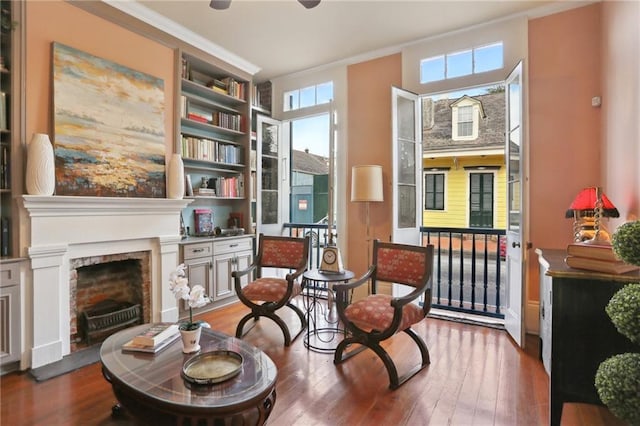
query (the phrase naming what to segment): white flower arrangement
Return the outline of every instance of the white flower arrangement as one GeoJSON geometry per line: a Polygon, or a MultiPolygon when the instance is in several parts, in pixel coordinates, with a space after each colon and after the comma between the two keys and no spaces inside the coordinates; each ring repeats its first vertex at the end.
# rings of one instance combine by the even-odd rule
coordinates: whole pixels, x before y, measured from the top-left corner
{"type": "Polygon", "coordinates": [[[184,264],[179,264],[176,270],[170,273],[169,282],[169,286],[176,299],[187,301],[189,306],[189,321],[180,325],[180,329],[187,330],[193,330],[200,326],[200,321],[194,322],[193,317],[192,309],[202,307],[209,303],[212,300],[207,296],[206,296],[204,287],[200,285],[196,285],[190,288],[186,276],[184,264]]]}

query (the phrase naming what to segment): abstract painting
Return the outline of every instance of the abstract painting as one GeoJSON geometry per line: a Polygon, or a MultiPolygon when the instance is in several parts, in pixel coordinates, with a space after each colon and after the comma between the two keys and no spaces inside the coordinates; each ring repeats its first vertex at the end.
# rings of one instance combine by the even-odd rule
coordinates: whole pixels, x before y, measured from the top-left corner
{"type": "Polygon", "coordinates": [[[165,198],[166,193],[165,166],[164,95],[164,80],[92,55],[62,44],[53,42],[54,123],[55,129],[54,143],[56,184],[56,195],[165,198]]]}

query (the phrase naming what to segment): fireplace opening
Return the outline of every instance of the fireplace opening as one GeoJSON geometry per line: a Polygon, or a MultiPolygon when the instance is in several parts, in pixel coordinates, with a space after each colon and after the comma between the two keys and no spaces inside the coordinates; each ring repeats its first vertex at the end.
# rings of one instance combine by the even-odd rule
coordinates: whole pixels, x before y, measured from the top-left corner
{"type": "Polygon", "coordinates": [[[148,252],[131,253],[75,259],[71,262],[70,309],[70,340],[72,352],[102,341],[112,334],[124,328],[150,321],[150,256],[148,252]]]}

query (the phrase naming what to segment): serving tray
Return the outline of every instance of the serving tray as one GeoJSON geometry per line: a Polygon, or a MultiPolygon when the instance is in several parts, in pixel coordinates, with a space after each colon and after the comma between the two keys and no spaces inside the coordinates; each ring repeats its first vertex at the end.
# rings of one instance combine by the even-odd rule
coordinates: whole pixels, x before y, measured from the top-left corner
{"type": "Polygon", "coordinates": [[[237,375],[242,371],[243,359],[240,354],[232,351],[221,350],[203,353],[195,356],[186,361],[183,366],[182,373],[183,378],[190,383],[208,385],[222,382],[231,378],[237,375]]]}

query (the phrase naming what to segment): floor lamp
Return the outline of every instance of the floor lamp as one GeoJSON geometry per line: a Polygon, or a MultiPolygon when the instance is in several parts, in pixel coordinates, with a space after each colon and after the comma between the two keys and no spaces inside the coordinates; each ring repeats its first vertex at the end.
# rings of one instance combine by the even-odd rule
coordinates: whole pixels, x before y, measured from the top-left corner
{"type": "Polygon", "coordinates": [[[352,202],[366,202],[366,227],[367,249],[367,269],[370,265],[370,243],[371,239],[370,230],[370,202],[383,202],[383,181],[382,166],[378,165],[361,165],[352,167],[351,198],[352,202]]]}

